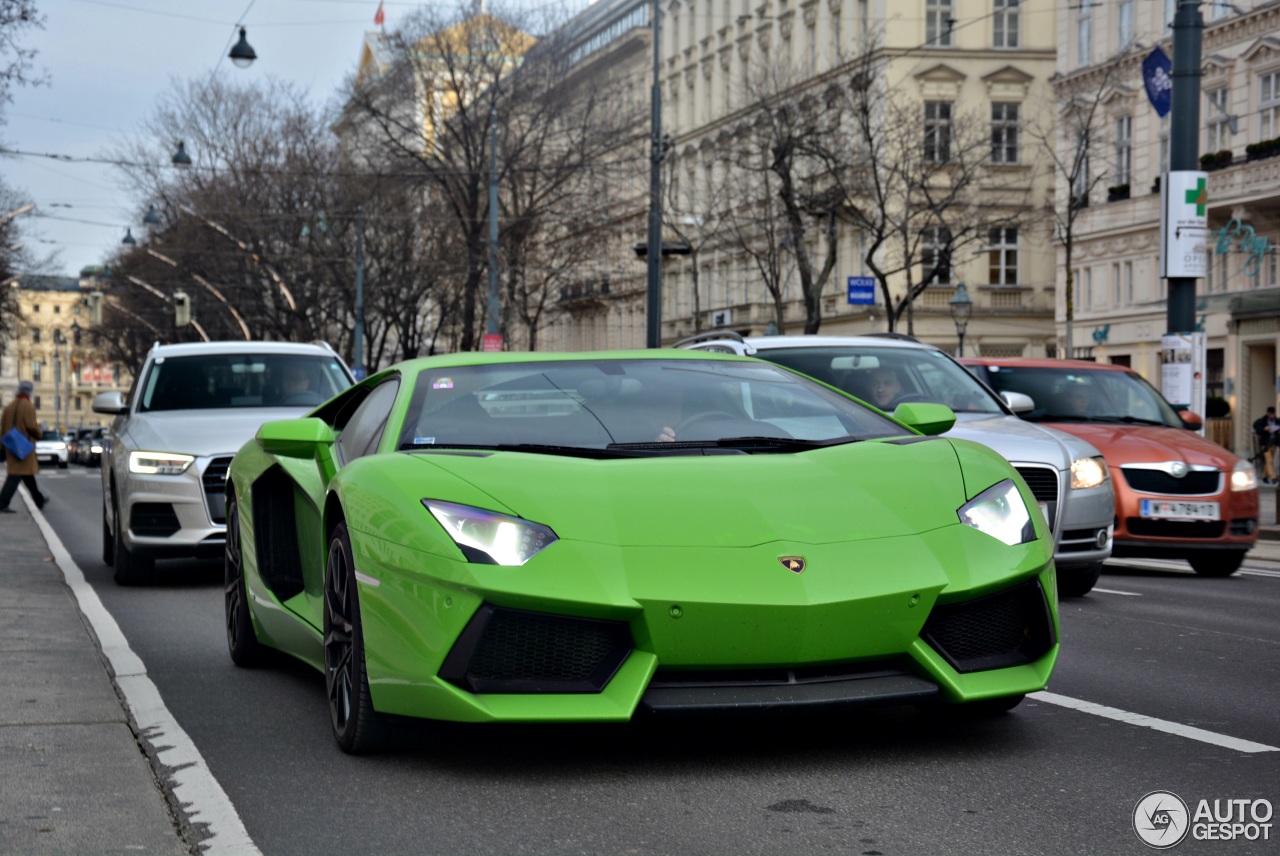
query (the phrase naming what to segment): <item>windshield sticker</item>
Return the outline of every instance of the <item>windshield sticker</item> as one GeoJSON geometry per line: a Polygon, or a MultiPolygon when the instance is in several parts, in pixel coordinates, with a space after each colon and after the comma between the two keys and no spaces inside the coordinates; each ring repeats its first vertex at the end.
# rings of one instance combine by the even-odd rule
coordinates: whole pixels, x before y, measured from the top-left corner
{"type": "Polygon", "coordinates": [[[431,437],[415,437],[413,441],[413,445],[434,445],[437,439],[433,436],[431,437]]]}
{"type": "Polygon", "coordinates": [[[452,389],[454,385],[452,379],[448,377],[443,377],[437,379],[432,382],[432,389],[438,390],[443,389],[452,389]]]}

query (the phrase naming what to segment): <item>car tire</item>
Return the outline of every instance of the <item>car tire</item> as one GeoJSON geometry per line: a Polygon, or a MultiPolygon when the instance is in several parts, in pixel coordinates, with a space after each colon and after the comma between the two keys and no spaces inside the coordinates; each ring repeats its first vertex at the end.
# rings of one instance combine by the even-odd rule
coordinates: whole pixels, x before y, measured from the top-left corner
{"type": "Polygon", "coordinates": [[[1188,560],[1193,570],[1199,575],[1210,577],[1228,577],[1235,573],[1243,563],[1246,551],[1204,551],[1189,555],[1188,560]]]}
{"type": "Polygon", "coordinates": [[[113,503],[114,517],[116,524],[114,531],[113,549],[114,567],[114,580],[118,585],[129,586],[145,584],[152,579],[154,572],[154,560],[148,557],[140,557],[130,551],[123,539],[123,523],[120,513],[118,503],[113,503]]]}
{"type": "Polygon", "coordinates": [[[1088,594],[1095,586],[1100,576],[1102,568],[1102,562],[1090,565],[1056,569],[1057,585],[1059,597],[1079,597],[1088,594]]]}
{"type": "Polygon", "coordinates": [[[228,502],[226,512],[226,534],[224,556],[224,600],[228,649],[231,659],[238,666],[248,668],[258,665],[262,662],[264,650],[256,635],[250,610],[243,566],[243,555],[237,503],[233,498],[228,502]]]}
{"type": "Polygon", "coordinates": [[[323,629],[326,690],[332,730],[339,747],[348,754],[359,755],[377,753],[385,743],[386,719],[374,710],[367,677],[361,618],[350,536],[345,523],[339,522],[331,536],[324,581],[324,614],[323,629]]]}
{"type": "Polygon", "coordinates": [[[114,539],[113,534],[107,522],[106,508],[104,503],[102,514],[102,561],[110,568],[114,562],[114,539]]]}
{"type": "Polygon", "coordinates": [[[68,466],[68,462],[63,460],[59,460],[58,465],[58,469],[66,469],[68,466]]]}

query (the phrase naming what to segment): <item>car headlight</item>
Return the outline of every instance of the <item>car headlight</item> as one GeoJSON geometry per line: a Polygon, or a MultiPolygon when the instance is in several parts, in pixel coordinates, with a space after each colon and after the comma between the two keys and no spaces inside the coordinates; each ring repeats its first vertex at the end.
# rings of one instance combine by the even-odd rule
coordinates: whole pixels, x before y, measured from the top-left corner
{"type": "Polygon", "coordinates": [[[1079,458],[1071,462],[1071,489],[1085,489],[1100,486],[1108,479],[1108,470],[1103,456],[1093,456],[1095,457],[1079,458]]]}
{"type": "Polygon", "coordinates": [[[958,510],[959,519],[965,524],[994,537],[1010,546],[1026,543],[1035,539],[1035,529],[1032,517],[1013,479],[1007,479],[985,490],[958,510]]]}
{"type": "Polygon", "coordinates": [[[131,473],[142,474],[175,475],[183,473],[195,460],[193,456],[176,453],[171,453],[140,451],[132,451],[129,457],[129,469],[131,473]]]}
{"type": "Polygon", "coordinates": [[[1239,491],[1257,489],[1257,480],[1253,467],[1248,461],[1241,459],[1236,462],[1231,473],[1231,491],[1239,491]]]}
{"type": "Polygon", "coordinates": [[[508,566],[521,566],[559,538],[549,527],[520,518],[469,506],[423,498],[422,503],[441,525],[470,562],[508,566]]]}
{"type": "Polygon", "coordinates": [[[52,444],[55,451],[62,451],[67,448],[65,443],[60,442],[55,442],[52,444]]]}

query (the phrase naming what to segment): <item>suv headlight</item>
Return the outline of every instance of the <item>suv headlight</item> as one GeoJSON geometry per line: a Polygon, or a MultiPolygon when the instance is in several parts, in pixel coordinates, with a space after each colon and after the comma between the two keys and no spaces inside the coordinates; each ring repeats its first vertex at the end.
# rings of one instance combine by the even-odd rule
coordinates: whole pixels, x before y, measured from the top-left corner
{"type": "Polygon", "coordinates": [[[508,566],[519,566],[559,539],[549,527],[520,518],[469,506],[423,498],[422,503],[441,525],[470,562],[508,566]]]}
{"type": "Polygon", "coordinates": [[[186,454],[141,451],[132,451],[129,457],[129,472],[138,474],[177,475],[182,473],[194,462],[195,458],[186,454]]]}
{"type": "Polygon", "coordinates": [[[1108,470],[1105,459],[1101,456],[1074,459],[1071,464],[1071,490],[1097,487],[1104,483],[1109,477],[1108,470]]]}
{"type": "Polygon", "coordinates": [[[1013,479],[1007,479],[982,492],[959,509],[957,513],[961,522],[987,534],[1011,546],[1026,543],[1035,539],[1035,529],[1032,517],[1013,479]]]}
{"type": "Polygon", "coordinates": [[[1256,489],[1257,485],[1256,475],[1252,466],[1249,461],[1242,459],[1237,461],[1232,470],[1230,481],[1232,491],[1240,491],[1256,489]]]}

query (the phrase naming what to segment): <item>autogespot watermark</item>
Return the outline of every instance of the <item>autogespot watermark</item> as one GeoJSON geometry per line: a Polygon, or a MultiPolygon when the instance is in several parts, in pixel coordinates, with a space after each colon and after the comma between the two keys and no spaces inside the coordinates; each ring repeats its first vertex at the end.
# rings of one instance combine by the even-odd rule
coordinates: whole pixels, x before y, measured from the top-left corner
{"type": "Polygon", "coordinates": [[[1169,849],[1180,843],[1189,835],[1196,841],[1270,840],[1273,806],[1269,800],[1260,798],[1200,799],[1193,810],[1175,793],[1160,790],[1148,793],[1139,800],[1133,811],[1133,828],[1141,841],[1154,849],[1169,849]]]}

